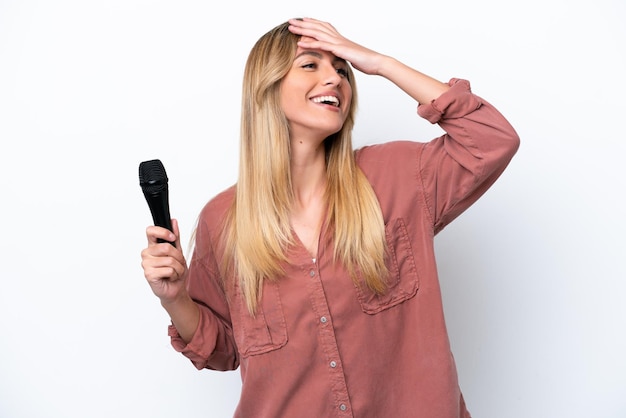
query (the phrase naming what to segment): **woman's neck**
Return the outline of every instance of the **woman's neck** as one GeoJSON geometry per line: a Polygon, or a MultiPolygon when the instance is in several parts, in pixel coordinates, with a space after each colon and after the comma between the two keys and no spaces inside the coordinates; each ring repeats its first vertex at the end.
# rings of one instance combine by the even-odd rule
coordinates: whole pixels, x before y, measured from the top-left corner
{"type": "Polygon", "coordinates": [[[327,183],[325,150],[323,143],[319,143],[315,146],[307,146],[312,143],[298,142],[292,144],[291,173],[294,201],[291,209],[290,220],[292,227],[302,244],[313,258],[317,257],[318,245],[320,231],[327,207],[326,196],[326,187],[327,183]]]}
{"type": "Polygon", "coordinates": [[[300,207],[308,205],[312,201],[322,198],[325,192],[327,180],[326,175],[326,161],[325,152],[323,144],[319,144],[315,147],[308,146],[301,142],[296,144],[292,144],[291,175],[294,198],[296,207],[300,207]]]}

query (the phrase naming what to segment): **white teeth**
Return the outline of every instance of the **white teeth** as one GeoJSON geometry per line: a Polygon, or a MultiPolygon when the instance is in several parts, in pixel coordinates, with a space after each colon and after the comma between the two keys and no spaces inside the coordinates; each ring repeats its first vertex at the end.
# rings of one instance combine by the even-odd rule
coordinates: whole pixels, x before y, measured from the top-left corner
{"type": "Polygon", "coordinates": [[[313,102],[318,103],[322,103],[331,104],[335,106],[339,106],[339,101],[337,97],[331,96],[320,96],[312,99],[313,102]]]}

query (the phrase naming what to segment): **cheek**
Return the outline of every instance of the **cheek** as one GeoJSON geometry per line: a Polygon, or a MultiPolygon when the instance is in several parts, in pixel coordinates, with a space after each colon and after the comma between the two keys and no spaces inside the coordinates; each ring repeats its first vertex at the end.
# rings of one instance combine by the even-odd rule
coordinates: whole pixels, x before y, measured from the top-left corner
{"type": "Polygon", "coordinates": [[[293,122],[298,119],[302,117],[305,113],[305,109],[303,109],[304,103],[303,105],[302,99],[299,95],[286,93],[281,95],[281,108],[284,115],[288,122],[293,122]]]}
{"type": "Polygon", "coordinates": [[[342,93],[344,99],[345,107],[346,109],[350,109],[351,104],[352,100],[352,89],[350,85],[348,83],[347,87],[344,87],[344,91],[342,93]]]}
{"type": "Polygon", "coordinates": [[[303,92],[304,90],[301,86],[294,82],[290,80],[286,79],[281,86],[281,91],[280,95],[281,99],[281,104],[285,110],[290,106],[297,105],[299,101],[305,100],[306,96],[303,92]]]}
{"type": "Polygon", "coordinates": [[[303,105],[303,99],[298,95],[291,93],[286,93],[281,95],[281,107],[283,111],[287,116],[299,113],[296,109],[300,108],[301,109],[303,105]]]}

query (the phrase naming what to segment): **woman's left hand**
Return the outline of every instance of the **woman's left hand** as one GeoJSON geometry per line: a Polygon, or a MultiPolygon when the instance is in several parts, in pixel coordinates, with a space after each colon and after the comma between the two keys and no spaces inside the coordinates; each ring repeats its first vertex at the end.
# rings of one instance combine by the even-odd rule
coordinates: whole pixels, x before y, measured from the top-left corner
{"type": "Polygon", "coordinates": [[[351,41],[344,37],[329,23],[310,18],[305,18],[301,19],[289,19],[290,26],[289,30],[293,33],[304,37],[298,44],[300,47],[310,49],[319,49],[330,52],[334,55],[347,61],[356,69],[366,74],[375,75],[379,75],[379,67],[384,56],[377,52],[364,47],[351,41]]]}

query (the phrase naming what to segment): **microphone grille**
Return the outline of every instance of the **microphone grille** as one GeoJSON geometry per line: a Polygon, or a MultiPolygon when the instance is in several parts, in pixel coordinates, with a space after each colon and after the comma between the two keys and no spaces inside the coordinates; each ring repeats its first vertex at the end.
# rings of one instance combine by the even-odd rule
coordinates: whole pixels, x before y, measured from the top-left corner
{"type": "Polygon", "coordinates": [[[144,161],[139,164],[139,183],[144,192],[151,193],[159,192],[165,190],[167,187],[168,178],[164,167],[161,161],[155,158],[154,160],[144,161]]]}

